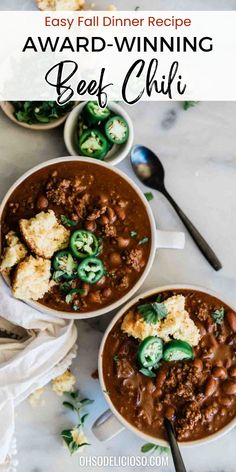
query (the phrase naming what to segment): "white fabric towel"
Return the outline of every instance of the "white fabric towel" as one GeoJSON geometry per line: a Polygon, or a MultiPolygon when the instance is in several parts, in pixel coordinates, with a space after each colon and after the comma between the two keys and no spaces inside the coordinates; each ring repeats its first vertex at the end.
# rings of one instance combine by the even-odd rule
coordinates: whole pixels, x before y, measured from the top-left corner
{"type": "Polygon", "coordinates": [[[10,290],[0,278],[0,439],[0,471],[13,470],[9,456],[14,436],[14,407],[16,406],[38,388],[43,387],[53,378],[61,374],[68,368],[76,354],[76,346],[77,332],[76,327],[72,320],[65,320],[44,314],[32,308],[23,302],[12,297],[10,290]],[[11,332],[11,338],[8,337],[11,332]]]}

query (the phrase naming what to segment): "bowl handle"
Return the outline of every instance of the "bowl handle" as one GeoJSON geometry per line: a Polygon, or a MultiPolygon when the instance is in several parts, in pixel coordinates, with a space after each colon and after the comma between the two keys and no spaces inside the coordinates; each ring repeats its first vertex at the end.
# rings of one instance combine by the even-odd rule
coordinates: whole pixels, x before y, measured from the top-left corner
{"type": "Polygon", "coordinates": [[[107,441],[107,440],[111,439],[125,429],[126,428],[122,425],[111,411],[112,410],[108,409],[97,418],[92,427],[92,430],[97,439],[101,441],[107,441]]]}
{"type": "Polygon", "coordinates": [[[169,249],[184,249],[185,245],[185,233],[181,232],[167,231],[158,230],[157,228],[156,233],[156,249],[164,248],[169,249]]]}

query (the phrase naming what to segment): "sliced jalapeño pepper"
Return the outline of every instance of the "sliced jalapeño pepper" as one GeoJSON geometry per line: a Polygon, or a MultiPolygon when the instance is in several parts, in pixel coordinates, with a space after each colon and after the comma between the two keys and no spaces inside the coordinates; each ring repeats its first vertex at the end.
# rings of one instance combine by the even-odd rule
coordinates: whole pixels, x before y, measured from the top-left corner
{"type": "Polygon", "coordinates": [[[191,360],[194,356],[193,351],[191,345],[184,341],[178,340],[174,340],[169,342],[168,342],[165,347],[163,355],[163,359],[168,362],[173,361],[177,361],[187,359],[191,360]]]}
{"type": "Polygon", "coordinates": [[[62,278],[69,280],[74,278],[77,274],[78,263],[74,260],[72,255],[71,254],[68,250],[63,250],[65,251],[61,251],[57,252],[54,256],[53,263],[53,268],[57,271],[61,271],[62,273],[62,278]]]}
{"type": "Polygon", "coordinates": [[[129,128],[127,123],[123,117],[116,115],[118,116],[114,116],[107,121],[105,125],[105,133],[109,141],[113,143],[114,144],[122,144],[126,142],[128,138],[129,134],[129,128]]]}
{"type": "Polygon", "coordinates": [[[78,230],[74,232],[73,233],[70,239],[70,247],[72,252],[75,257],[81,258],[85,258],[89,256],[93,256],[97,255],[99,248],[99,244],[98,240],[94,234],[92,232],[84,230],[78,230]]]}
{"type": "Polygon", "coordinates": [[[95,158],[102,159],[105,157],[108,151],[108,143],[106,137],[97,129],[89,129],[85,131],[84,131],[79,138],[79,150],[82,155],[95,158]]]}
{"type": "Polygon", "coordinates": [[[105,270],[103,264],[101,260],[95,257],[88,257],[85,259],[79,264],[78,269],[78,277],[83,281],[90,284],[94,284],[99,281],[104,274],[105,270]]]}
{"type": "Polygon", "coordinates": [[[138,353],[137,352],[138,360],[141,366],[147,368],[151,368],[153,367],[159,362],[163,355],[163,342],[160,338],[153,336],[149,336],[143,340],[139,346],[138,353]]]}
{"type": "Polygon", "coordinates": [[[102,108],[94,101],[88,101],[83,110],[83,114],[87,124],[89,125],[93,125],[106,120],[110,117],[111,113],[111,111],[106,107],[107,108],[102,108]]]}

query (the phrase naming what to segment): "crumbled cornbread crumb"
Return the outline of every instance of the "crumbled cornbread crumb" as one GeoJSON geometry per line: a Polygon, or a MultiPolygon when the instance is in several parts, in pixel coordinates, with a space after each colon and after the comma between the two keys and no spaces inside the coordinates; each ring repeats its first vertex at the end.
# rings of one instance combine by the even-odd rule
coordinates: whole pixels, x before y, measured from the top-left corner
{"type": "Polygon", "coordinates": [[[76,379],[75,377],[70,370],[67,370],[61,375],[57,377],[52,380],[52,388],[55,393],[56,393],[60,396],[65,392],[72,392],[74,388],[75,382],[76,384],[76,379]]]}

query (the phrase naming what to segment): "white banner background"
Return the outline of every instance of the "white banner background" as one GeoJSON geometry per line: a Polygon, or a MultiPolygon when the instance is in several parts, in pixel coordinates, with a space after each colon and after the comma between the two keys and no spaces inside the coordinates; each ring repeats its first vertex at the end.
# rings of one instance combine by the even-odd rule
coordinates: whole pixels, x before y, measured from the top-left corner
{"type": "MultiPolygon", "coordinates": [[[[66,83],[73,89],[73,100],[84,99],[91,99],[92,95],[76,93],[77,86],[84,79],[87,87],[91,80],[99,80],[101,68],[105,68],[103,86],[113,83],[105,89],[109,100],[122,100],[122,85],[127,72],[136,59],[144,59],[146,64],[140,78],[133,73],[127,88],[127,98],[131,100],[139,95],[144,88],[141,100],[169,100],[169,95],[154,92],[148,97],[146,87],[147,69],[151,59],[158,59],[158,68],[155,75],[159,88],[163,74],[167,77],[172,61],[179,61],[179,66],[177,76],[182,75],[182,85],[187,84],[184,95],[179,95],[176,90],[176,82],[172,84],[172,100],[236,100],[236,69],[235,62],[236,40],[236,11],[221,12],[217,11],[193,12],[182,11],[154,12],[135,11],[129,12],[90,12],[0,12],[0,100],[54,100],[58,97],[56,89],[45,81],[45,76],[49,69],[59,62],[64,60],[75,61],[78,65],[77,73],[66,83]],[[155,52],[150,49],[146,52],[140,52],[136,50],[119,52],[116,47],[114,37],[121,41],[124,36],[130,41],[133,37],[139,37],[142,45],[142,38],[147,37],[151,42],[157,36],[157,45],[161,35],[167,40],[171,37],[180,37],[180,42],[185,35],[191,42],[196,35],[198,41],[203,37],[212,37],[213,50],[207,53],[198,49],[196,53],[189,49],[185,52],[171,52],[166,48],[164,52],[155,52]],[[39,48],[38,37],[44,42],[49,35],[53,41],[59,36],[58,46],[61,46],[65,37],[69,38],[76,49],[76,37],[89,38],[88,51],[71,52],[69,48],[60,53],[58,48],[56,52],[34,52],[33,49],[22,52],[28,36],[33,38],[35,45],[39,48]],[[191,19],[191,26],[181,26],[177,29],[173,26],[148,26],[149,17],[191,19]],[[143,26],[102,26],[104,17],[116,18],[143,19],[143,26]],[[106,43],[105,50],[98,52],[91,52],[91,41],[94,36],[103,38],[106,43]],[[44,25],[47,16],[49,23],[56,19],[73,20],[72,28],[44,25]],[[83,23],[85,18],[98,18],[99,26],[78,26],[78,16],[83,23]]],[[[98,39],[95,43],[100,46],[102,41],[98,39]]],[[[67,70],[71,69],[70,64],[67,70]]]]}

